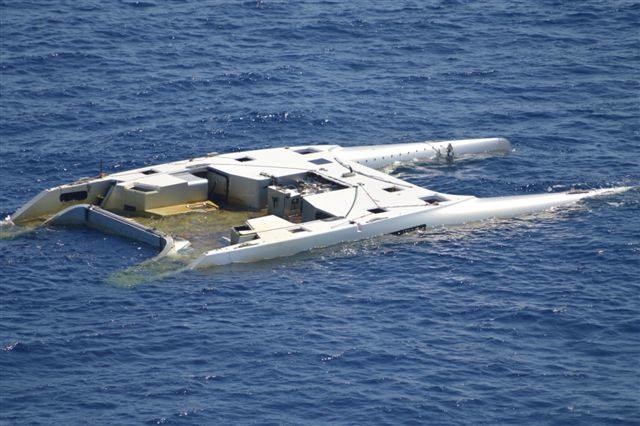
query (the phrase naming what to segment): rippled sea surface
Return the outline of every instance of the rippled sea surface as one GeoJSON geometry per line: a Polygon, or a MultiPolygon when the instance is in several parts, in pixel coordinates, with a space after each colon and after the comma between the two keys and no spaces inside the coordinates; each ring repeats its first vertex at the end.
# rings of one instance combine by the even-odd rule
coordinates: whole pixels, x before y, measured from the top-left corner
{"type": "MultiPolygon", "coordinates": [[[[595,199],[565,211],[453,229],[379,238],[360,244],[338,246],[277,261],[163,275],[147,271],[133,280],[124,272],[154,253],[130,241],[82,229],[47,229],[0,241],[0,424],[207,424],[214,423],[329,424],[638,424],[640,420],[640,194],[637,189],[615,197],[595,199]]],[[[443,166],[401,167],[394,173],[415,183],[445,192],[488,196],[640,184],[640,7],[633,1],[532,1],[376,1],[115,1],[1,1],[0,214],[6,217],[42,189],[98,173],[100,160],[108,172],[225,151],[320,143],[356,145],[436,139],[501,136],[510,138],[516,150],[509,156],[443,166]]]]}

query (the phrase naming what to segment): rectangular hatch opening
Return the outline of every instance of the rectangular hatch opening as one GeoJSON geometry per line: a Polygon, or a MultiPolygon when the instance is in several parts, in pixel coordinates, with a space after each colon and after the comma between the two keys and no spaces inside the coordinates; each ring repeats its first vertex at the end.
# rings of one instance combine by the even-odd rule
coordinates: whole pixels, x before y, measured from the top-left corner
{"type": "Polygon", "coordinates": [[[255,159],[251,157],[247,156],[243,156],[245,157],[236,158],[236,161],[241,162],[245,162],[254,161],[255,159]]]}
{"type": "Polygon", "coordinates": [[[306,155],[315,153],[320,152],[320,150],[313,148],[310,147],[306,148],[295,150],[295,152],[302,155],[306,155]]]}
{"type": "Polygon", "coordinates": [[[386,212],[387,212],[387,210],[383,208],[377,207],[376,208],[368,209],[369,212],[375,214],[380,214],[386,212]]]}
{"type": "Polygon", "coordinates": [[[426,203],[428,205],[437,205],[441,202],[449,201],[444,197],[440,195],[435,194],[429,196],[421,197],[420,199],[426,203]]]}
{"type": "Polygon", "coordinates": [[[395,192],[403,191],[401,190],[403,189],[397,186],[393,186],[385,188],[384,187],[384,191],[392,193],[395,192]]]}

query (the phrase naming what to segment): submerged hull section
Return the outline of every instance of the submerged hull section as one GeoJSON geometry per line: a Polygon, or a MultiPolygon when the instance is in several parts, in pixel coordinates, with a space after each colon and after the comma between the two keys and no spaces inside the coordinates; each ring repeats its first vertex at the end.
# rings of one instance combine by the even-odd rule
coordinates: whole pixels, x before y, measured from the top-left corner
{"type": "Polygon", "coordinates": [[[50,220],[44,224],[83,224],[115,234],[131,237],[158,247],[165,254],[174,253],[190,244],[135,222],[138,216],[167,216],[196,212],[216,214],[215,209],[252,212],[255,217],[230,229],[228,245],[204,252],[187,266],[194,268],[271,259],[349,241],[355,241],[414,228],[456,225],[493,218],[517,216],[562,206],[589,197],[619,192],[627,188],[478,199],[474,196],[445,194],[411,184],[381,171],[398,163],[451,163],[460,159],[506,154],[512,149],[504,137],[436,142],[423,142],[346,148],[334,145],[299,146],[211,155],[82,180],[43,191],[18,210],[12,218],[15,223],[50,220]]]}

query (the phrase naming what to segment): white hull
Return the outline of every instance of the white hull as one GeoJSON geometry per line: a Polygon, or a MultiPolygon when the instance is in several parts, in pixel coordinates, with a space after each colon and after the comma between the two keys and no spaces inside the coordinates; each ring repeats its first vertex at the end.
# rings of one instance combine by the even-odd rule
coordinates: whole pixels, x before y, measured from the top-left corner
{"type": "Polygon", "coordinates": [[[264,214],[231,229],[229,246],[204,252],[188,266],[196,268],[277,258],[348,241],[355,241],[414,228],[456,225],[493,218],[518,216],[574,203],[584,198],[620,192],[627,188],[478,199],[474,196],[445,194],[417,186],[379,171],[394,164],[416,161],[427,163],[450,163],[463,158],[504,154],[510,151],[510,143],[502,137],[438,142],[427,142],[344,148],[334,145],[276,148],[208,156],[143,168],[76,182],[43,191],[13,214],[13,222],[24,223],[57,215],[48,224],[78,223],[144,241],[161,241],[162,253],[173,253],[190,243],[155,231],[116,215],[170,215],[219,206],[252,211],[260,211],[264,214]]]}
{"type": "Polygon", "coordinates": [[[395,214],[391,212],[383,218],[368,223],[371,218],[362,218],[358,221],[343,221],[324,226],[316,224],[305,226],[310,232],[301,233],[289,239],[269,242],[257,240],[250,244],[225,247],[205,253],[189,265],[190,268],[198,268],[225,265],[233,263],[246,263],[292,255],[313,249],[346,242],[351,242],[420,227],[453,226],[495,218],[513,217],[547,210],[575,203],[585,198],[614,194],[626,191],[628,187],[615,188],[576,193],[567,192],[518,196],[487,198],[469,197],[450,204],[421,209],[408,213],[395,214]]]}

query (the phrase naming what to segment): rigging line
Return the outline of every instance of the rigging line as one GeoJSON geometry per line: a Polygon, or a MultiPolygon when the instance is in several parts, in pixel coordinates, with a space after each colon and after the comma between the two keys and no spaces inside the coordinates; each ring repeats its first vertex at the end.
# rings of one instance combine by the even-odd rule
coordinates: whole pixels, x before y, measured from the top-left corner
{"type": "Polygon", "coordinates": [[[355,206],[358,194],[358,190],[359,186],[355,186],[357,187],[354,187],[355,191],[354,197],[351,205],[348,211],[348,212],[342,217],[347,218],[349,214],[350,214],[354,207],[355,206]]]}
{"type": "Polygon", "coordinates": [[[372,175],[353,168],[343,163],[339,158],[335,157],[334,156],[334,160],[339,164],[345,168],[356,173],[372,179],[384,182],[392,185],[401,186],[408,188],[412,188],[412,186],[410,185],[405,184],[391,181],[383,179],[383,178],[372,175]]]}
{"type": "Polygon", "coordinates": [[[377,208],[381,208],[380,207],[378,203],[369,193],[363,186],[362,188],[363,190],[366,194],[371,200],[377,208]]]}
{"type": "MultiPolygon", "coordinates": [[[[373,214],[369,212],[366,213],[361,215],[350,219],[349,220],[347,223],[348,224],[356,224],[356,221],[363,218],[372,216],[373,214]]],[[[331,228],[332,229],[334,229],[339,226],[344,225],[345,225],[345,223],[341,223],[331,228]]],[[[377,220],[388,219],[388,217],[387,217],[382,217],[384,218],[380,218],[377,220]]]]}
{"type": "MultiPolygon", "coordinates": [[[[350,219],[347,217],[355,205],[355,202],[357,198],[357,189],[360,187],[353,187],[356,191],[353,202],[349,211],[346,216],[340,217],[344,219],[349,219],[348,223],[342,222],[331,227],[330,229],[334,229],[340,226],[344,226],[344,225],[372,215],[373,214],[368,212],[356,217],[350,219]]],[[[293,223],[289,225],[270,229],[262,231],[256,231],[256,233],[260,232],[260,233],[273,231],[277,230],[290,228],[293,226],[297,226],[304,229],[308,230],[310,233],[315,231],[307,229],[300,224],[293,223]]],[[[396,206],[380,207],[376,204],[380,208],[389,208],[412,207],[423,207],[427,206],[426,204],[406,205],[400,206],[396,206]]],[[[474,197],[469,197],[464,199],[453,201],[449,206],[463,202],[474,197]]],[[[438,206],[432,205],[433,208],[438,206]]],[[[369,195],[370,199],[372,197],[369,195]]],[[[375,204],[375,200],[371,199],[373,200],[375,204]]],[[[362,188],[366,192],[367,191],[362,188]]]]}
{"type": "MultiPolygon", "coordinates": [[[[366,190],[362,185],[355,187],[356,192],[351,206],[349,210],[345,216],[342,217],[348,220],[348,216],[351,212],[355,205],[355,204],[357,197],[357,191],[360,187],[376,206],[376,207],[381,208],[376,201],[366,190]]],[[[372,215],[369,212],[355,218],[351,218],[350,222],[360,219],[364,217],[372,215]]],[[[333,227],[331,228],[333,229],[344,224],[340,224],[333,227]]]]}
{"type": "MultiPolygon", "coordinates": [[[[347,224],[356,224],[356,220],[357,221],[363,218],[372,216],[372,213],[368,212],[359,216],[351,218],[348,218],[344,217],[345,219],[349,219],[349,221],[345,223],[345,222],[340,223],[331,227],[331,229],[334,229],[338,227],[343,226],[347,224]]],[[[424,206],[422,205],[414,205],[417,207],[424,206]]],[[[397,207],[410,207],[408,206],[396,206],[397,207]]],[[[382,217],[384,218],[379,218],[382,219],[388,219],[388,217],[382,217]]],[[[383,208],[387,208],[385,207],[380,207],[383,208]]],[[[390,206],[390,207],[394,207],[394,206],[390,206]]]]}
{"type": "Polygon", "coordinates": [[[371,215],[371,213],[367,212],[367,213],[350,219],[346,218],[347,217],[343,218],[348,220],[346,222],[342,222],[331,227],[330,229],[335,229],[342,226],[354,225],[358,220],[371,215]]]}

